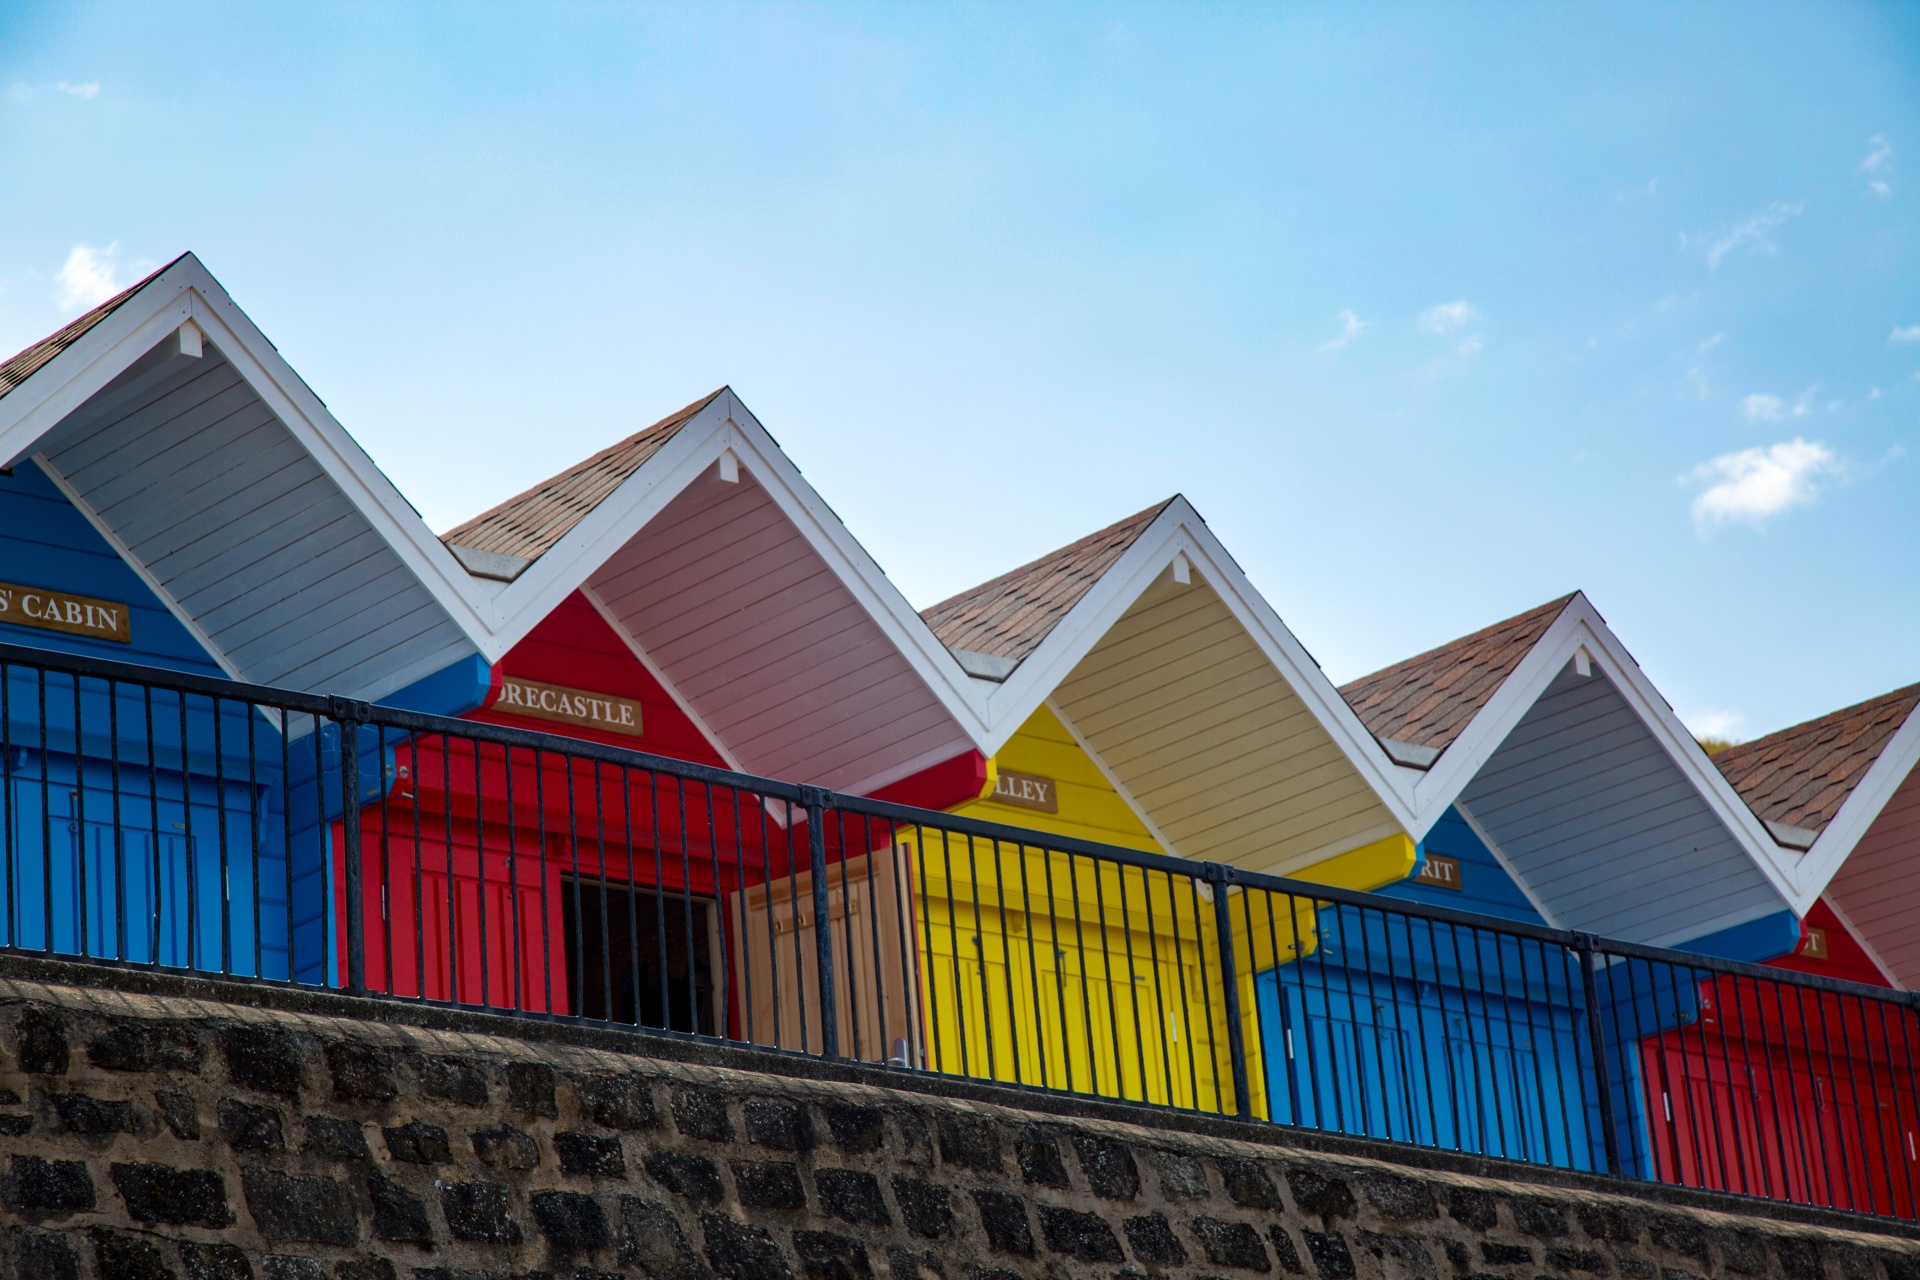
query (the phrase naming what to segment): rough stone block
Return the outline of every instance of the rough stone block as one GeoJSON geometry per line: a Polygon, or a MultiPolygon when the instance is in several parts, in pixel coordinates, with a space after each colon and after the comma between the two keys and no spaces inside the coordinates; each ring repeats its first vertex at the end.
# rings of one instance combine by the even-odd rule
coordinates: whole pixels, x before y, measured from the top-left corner
{"type": "Polygon", "coordinates": [[[1123,1225],[1134,1257],[1140,1262],[1160,1266],[1175,1266],[1184,1264],[1188,1259],[1187,1251],[1173,1231],[1164,1214],[1156,1212],[1127,1219],[1123,1225]]]}
{"type": "Polygon", "coordinates": [[[303,1059],[297,1037],[279,1028],[243,1026],[227,1028],[220,1033],[220,1044],[230,1083],[241,1088],[280,1095],[297,1096],[302,1084],[303,1059]]]}
{"type": "Polygon", "coordinates": [[[994,1252],[1032,1258],[1036,1252],[1024,1199],[1012,1193],[977,1187],[971,1192],[990,1246],[994,1252]]]}
{"type": "Polygon", "coordinates": [[[401,1126],[383,1128],[382,1132],[390,1156],[397,1161],[419,1164],[443,1164],[451,1161],[448,1136],[444,1128],[416,1120],[401,1126]]]}
{"type": "Polygon", "coordinates": [[[33,1119],[30,1114],[0,1114],[0,1136],[13,1137],[21,1137],[32,1131],[33,1119]]]}
{"type": "Polygon", "coordinates": [[[15,1227],[10,1231],[14,1280],[78,1280],[78,1255],[70,1239],[62,1234],[37,1232],[15,1227]]]}
{"type": "Polygon", "coordinates": [[[378,1171],[366,1175],[365,1184],[372,1210],[372,1231],[375,1238],[383,1241],[430,1245],[434,1239],[424,1201],[378,1171]]]}
{"type": "Polygon", "coordinates": [[[236,1152],[259,1152],[285,1150],[285,1145],[280,1113],[271,1106],[256,1106],[234,1100],[222,1100],[218,1110],[219,1125],[225,1142],[236,1152]]]}
{"type": "Polygon", "coordinates": [[[749,1162],[735,1161],[732,1165],[737,1197],[742,1206],[756,1210],[797,1211],[806,1208],[806,1201],[797,1166],[788,1162],[749,1162]]]}
{"type": "Polygon", "coordinates": [[[30,1075],[64,1075],[68,1069],[70,1052],[63,1019],[54,1012],[30,1006],[21,1013],[15,1027],[17,1064],[20,1071],[30,1075]]]}
{"type": "Polygon", "coordinates": [[[978,1170],[999,1173],[1002,1168],[1002,1156],[997,1127],[989,1118],[963,1114],[942,1114],[937,1123],[938,1147],[941,1160],[945,1163],[978,1170]]]}
{"type": "Polygon", "coordinates": [[[1271,1263],[1258,1230],[1246,1222],[1228,1221],[1202,1215],[1195,1218],[1192,1224],[1192,1232],[1211,1265],[1265,1272],[1271,1270],[1271,1263]]]}
{"type": "Polygon", "coordinates": [[[1040,1205],[1038,1211],[1043,1237],[1049,1250],[1088,1263],[1115,1263],[1124,1261],[1124,1255],[1111,1225],[1098,1214],[1052,1205],[1040,1205]]]}
{"type": "Polygon", "coordinates": [[[478,1107],[486,1105],[489,1096],[485,1077],[471,1064],[457,1059],[428,1057],[419,1061],[418,1068],[422,1090],[430,1096],[465,1106],[478,1107]]]}
{"type": "Polygon", "coordinates": [[[1432,1185],[1418,1179],[1383,1172],[1371,1173],[1361,1181],[1362,1190],[1369,1204],[1385,1219],[1396,1222],[1424,1221],[1438,1217],[1438,1203],[1432,1185]]]}
{"type": "Polygon", "coordinates": [[[794,1247],[807,1280],[865,1280],[873,1274],[865,1246],[858,1241],[829,1232],[802,1230],[794,1233],[794,1247]]]}
{"type": "Polygon", "coordinates": [[[262,1258],[262,1271],[264,1280],[327,1280],[327,1267],[317,1259],[302,1256],[275,1254],[262,1258]]]}
{"type": "MultiPolygon", "coordinates": [[[[1291,1236],[1283,1225],[1277,1223],[1269,1225],[1267,1237],[1273,1248],[1275,1256],[1281,1269],[1292,1274],[1304,1274],[1304,1269],[1299,1252],[1291,1236]]],[[[1466,1258],[1462,1246],[1461,1258],[1454,1260],[1460,1269],[1465,1270],[1466,1258]]],[[[1449,1240],[1448,1244],[1458,1244],[1449,1240]]]]}
{"type": "MultiPolygon", "coordinates": [[[[1767,1252],[1765,1239],[1757,1232],[1726,1228],[1716,1233],[1721,1256],[1727,1269],[1736,1273],[1747,1275],[1764,1275],[1767,1269],[1767,1252]]],[[[1892,1269],[1888,1268],[1891,1280],[1892,1269]]]]}
{"type": "Polygon", "coordinates": [[[620,1234],[618,1256],[622,1265],[639,1266],[650,1280],[706,1280],[709,1272],[689,1243],[677,1217],[662,1204],[626,1195],[620,1199],[620,1234]]]}
{"type": "Polygon", "coordinates": [[[1357,1241],[1361,1249],[1373,1257],[1378,1266],[1372,1269],[1379,1275],[1394,1277],[1408,1276],[1431,1277],[1438,1275],[1433,1256],[1422,1241],[1401,1235],[1380,1233],[1362,1229],[1357,1232],[1357,1241]]]}
{"type": "Polygon", "coordinates": [[[1034,1127],[1023,1131],[1015,1138],[1015,1156],[1025,1184],[1067,1189],[1071,1185],[1056,1139],[1052,1133],[1045,1129],[1034,1127]]]}
{"type": "Polygon", "coordinates": [[[1774,1251],[1782,1272],[1786,1280],[1825,1280],[1824,1273],[1820,1260],[1818,1244],[1812,1240],[1796,1237],[1783,1237],[1776,1240],[1774,1251]]]}
{"type": "Polygon", "coordinates": [[[174,1274],[157,1245],[139,1235],[95,1227],[90,1232],[98,1280],[174,1280],[174,1274]]]}
{"type": "Polygon", "coordinates": [[[626,1178],[626,1168],[622,1144],[616,1137],[573,1132],[554,1134],[553,1143],[561,1171],[565,1174],[577,1176],[626,1178]]]}
{"type": "Polygon", "coordinates": [[[524,1170],[536,1168],[540,1160],[539,1147],[531,1136],[509,1125],[503,1125],[498,1128],[473,1132],[471,1139],[476,1156],[491,1169],[524,1170]]]}
{"type": "Polygon", "coordinates": [[[597,1124],[607,1128],[624,1131],[652,1130],[658,1127],[659,1119],[649,1085],[644,1079],[630,1076],[591,1076],[575,1080],[575,1090],[580,1099],[582,1111],[597,1124]]]}
{"type": "Polygon", "coordinates": [[[1229,1199],[1236,1205],[1261,1210],[1280,1210],[1284,1208],[1282,1197],[1264,1167],[1256,1161],[1233,1158],[1221,1158],[1215,1162],[1222,1176],[1229,1199]]]}
{"type": "Polygon", "coordinates": [[[1631,1243],[1638,1240],[1644,1225],[1645,1216],[1642,1212],[1624,1205],[1600,1203],[1577,1205],[1577,1218],[1584,1233],[1593,1240],[1623,1243],[1631,1243]]]}
{"type": "Polygon", "coordinates": [[[161,1024],[121,1022],[95,1038],[88,1044],[87,1057],[92,1066],[105,1070],[134,1073],[166,1071],[200,1072],[205,1053],[199,1038],[186,1028],[161,1024]]]}
{"type": "Polygon", "coordinates": [[[892,1220],[882,1195],[879,1182],[873,1174],[858,1170],[827,1169],[815,1171],[815,1181],[823,1210],[831,1216],[845,1222],[883,1227],[891,1225],[892,1220]]]}
{"type": "Polygon", "coordinates": [[[1536,1259],[1532,1247],[1491,1241],[1483,1241],[1480,1246],[1481,1256],[1484,1262],[1493,1265],[1532,1265],[1536,1259]]]}
{"type": "Polygon", "coordinates": [[[1296,1206],[1301,1212],[1319,1216],[1325,1222],[1352,1215],[1357,1205],[1350,1186],[1345,1180],[1328,1176],[1310,1168],[1296,1165],[1288,1168],[1286,1177],[1296,1206]]]}
{"type": "Polygon", "coordinates": [[[254,1273],[246,1255],[240,1248],[229,1244],[180,1241],[177,1247],[186,1280],[254,1280],[254,1273]]]}
{"type": "Polygon", "coordinates": [[[327,1116],[308,1116],[305,1121],[306,1149],[309,1153],[339,1160],[359,1162],[371,1161],[373,1157],[361,1125],[354,1121],[327,1116]]]}
{"type": "Polygon", "coordinates": [[[336,1280],[396,1280],[395,1268],[390,1260],[382,1257],[370,1257],[358,1259],[344,1259],[335,1263],[336,1280]]]}
{"type": "Polygon", "coordinates": [[[776,1243],[765,1229],[737,1222],[715,1214],[705,1214],[701,1220],[706,1255],[715,1274],[728,1280],[790,1280],[792,1272],[776,1243]]]}
{"type": "Polygon", "coordinates": [[[902,1249],[892,1249],[888,1255],[888,1274],[891,1280],[947,1280],[947,1272],[939,1257],[931,1253],[918,1253],[902,1249]]]}
{"type": "Polygon", "coordinates": [[[566,1254],[590,1251],[612,1245],[612,1237],[604,1210],[591,1196],[571,1191],[542,1191],[531,1195],[531,1211],[536,1226],[555,1253],[566,1254]]]}
{"type": "Polygon", "coordinates": [[[684,1088],[674,1091],[672,1104],[675,1126],[682,1135],[704,1141],[731,1142],[735,1140],[735,1131],[725,1096],[711,1090],[691,1088],[684,1088]]]}
{"type": "Polygon", "coordinates": [[[126,1207],[129,1217],[138,1222],[223,1228],[235,1221],[221,1173],[203,1169],[177,1169],[155,1163],[114,1163],[110,1170],[111,1178],[126,1207]]]}
{"type": "Polygon", "coordinates": [[[723,1198],[724,1192],[718,1170],[712,1161],[702,1157],[691,1157],[669,1152],[654,1152],[645,1157],[644,1168],[650,1178],[666,1190],[684,1196],[696,1205],[717,1203],[723,1198]]]}
{"type": "Polygon", "coordinates": [[[522,1241],[522,1230],[511,1214],[511,1200],[507,1187],[496,1183],[475,1182],[471,1183],[444,1183],[440,1188],[442,1209],[449,1231],[456,1239],[476,1243],[515,1245],[522,1241]]]}
{"type": "Polygon", "coordinates": [[[1075,1133],[1073,1143],[1081,1168],[1093,1193],[1104,1199],[1131,1201],[1137,1196],[1140,1183],[1138,1169],[1130,1149],[1123,1143],[1103,1136],[1075,1133]]]}
{"type": "Polygon", "coordinates": [[[0,1183],[0,1203],[26,1221],[35,1222],[94,1209],[96,1204],[95,1188],[85,1163],[80,1161],[50,1161],[34,1156],[13,1155],[9,1173],[0,1183]]]}
{"type": "Polygon", "coordinates": [[[250,1212],[262,1235],[271,1240],[339,1245],[354,1245],[358,1236],[357,1218],[346,1186],[326,1177],[296,1177],[261,1167],[249,1167],[242,1170],[242,1188],[250,1212]]]}
{"type": "Polygon", "coordinates": [[[822,1109],[834,1145],[848,1153],[866,1153],[880,1151],[885,1141],[885,1112],[877,1107],[838,1105],[825,1105],[822,1109]]]}
{"type": "Polygon", "coordinates": [[[1168,1201],[1180,1201],[1203,1197],[1210,1192],[1204,1163],[1192,1157],[1167,1151],[1154,1151],[1152,1160],[1158,1172],[1162,1194],[1168,1201]]]}
{"type": "Polygon", "coordinates": [[[1547,1264],[1560,1273],[1576,1273],[1594,1275],[1607,1275],[1610,1269],[1603,1255],[1593,1250],[1558,1246],[1547,1249],[1547,1264]]]}
{"type": "Polygon", "coordinates": [[[1346,1239],[1337,1232],[1318,1232],[1303,1229],[1302,1235],[1321,1280],[1348,1280],[1355,1275],[1355,1265],[1346,1239]]]}
{"type": "MultiPolygon", "coordinates": [[[[1706,1231],[1697,1223],[1671,1215],[1663,1214],[1654,1217],[1648,1225],[1648,1239],[1657,1248],[1682,1256],[1698,1263],[1703,1267],[1711,1266],[1711,1258],[1706,1231]]],[[[1515,1200],[1516,1210],[1521,1201],[1515,1200]]]]}
{"type": "Polygon", "coordinates": [[[1569,1234],[1567,1207],[1562,1203],[1535,1197],[1511,1197],[1508,1203],[1516,1226],[1523,1234],[1541,1238],[1562,1238],[1569,1234]]]}
{"type": "Polygon", "coordinates": [[[750,1098],[742,1105],[749,1142],[781,1150],[800,1152],[810,1150],[814,1144],[813,1129],[805,1108],[797,1104],[768,1098],[750,1098]]]}
{"type": "Polygon", "coordinates": [[[515,1062],[508,1065],[505,1070],[509,1107],[526,1116],[557,1118],[557,1106],[555,1093],[556,1077],[552,1068],[545,1064],[533,1062],[515,1062]]]}
{"type": "Polygon", "coordinates": [[[1450,1187],[1446,1195],[1446,1206],[1450,1217],[1468,1229],[1476,1231],[1491,1230],[1498,1222],[1497,1203],[1492,1193],[1475,1188],[1463,1187],[1450,1187]]]}
{"type": "Polygon", "coordinates": [[[378,1047],[336,1040],[325,1045],[325,1057],[336,1098],[359,1101],[384,1102],[398,1096],[399,1089],[390,1055],[378,1047]]]}
{"type": "Polygon", "coordinates": [[[66,1132],[77,1136],[92,1137],[134,1132],[132,1103],[125,1101],[110,1101],[79,1093],[55,1095],[52,1102],[66,1132]]]}
{"type": "Polygon", "coordinates": [[[949,1235],[955,1222],[949,1189],[923,1179],[896,1175],[892,1180],[894,1197],[906,1226],[914,1234],[927,1239],[937,1239],[949,1235]]]}
{"type": "Polygon", "coordinates": [[[183,1092],[162,1090],[154,1095],[157,1108],[168,1128],[176,1138],[185,1141],[198,1141],[202,1135],[196,1103],[190,1094],[183,1092]]]}

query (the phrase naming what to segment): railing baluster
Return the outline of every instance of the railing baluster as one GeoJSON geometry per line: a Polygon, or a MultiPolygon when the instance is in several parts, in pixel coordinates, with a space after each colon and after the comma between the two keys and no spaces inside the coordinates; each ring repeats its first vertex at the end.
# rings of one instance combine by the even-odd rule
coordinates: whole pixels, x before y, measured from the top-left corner
{"type": "Polygon", "coordinates": [[[1595,939],[1585,933],[1577,935],[1575,947],[1579,960],[1588,1034],[1591,1049],[1607,1174],[1618,1177],[1622,1172],[1615,1121],[1608,1057],[1600,1019],[1598,989],[1595,967],[1595,939]]]}
{"type": "Polygon", "coordinates": [[[1234,869],[1220,864],[1207,863],[1204,869],[1205,880],[1213,887],[1217,943],[1235,1103],[1234,1114],[1242,1118],[1251,1118],[1247,1060],[1240,1006],[1237,967],[1232,932],[1228,888],[1235,879],[1234,869]]]}
{"type": "Polygon", "coordinates": [[[803,803],[808,822],[808,846],[814,914],[822,1031],[822,1057],[839,1057],[838,1007],[835,980],[825,850],[825,816],[831,794],[818,788],[803,788],[803,803]]]}

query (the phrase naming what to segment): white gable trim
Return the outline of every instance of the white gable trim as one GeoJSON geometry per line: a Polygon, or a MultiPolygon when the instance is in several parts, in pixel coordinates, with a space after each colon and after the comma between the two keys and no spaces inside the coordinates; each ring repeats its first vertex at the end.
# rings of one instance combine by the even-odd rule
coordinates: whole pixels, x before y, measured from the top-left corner
{"type": "Polygon", "coordinates": [[[706,742],[718,755],[728,768],[738,773],[748,772],[690,704],[685,700],[675,685],[655,663],[627,628],[607,607],[596,592],[584,586],[579,589],[582,595],[623,643],[632,655],[667,694],[674,705],[695,727],[706,742]]]}
{"type": "Polygon", "coordinates": [[[1722,775],[1582,592],[1566,608],[1416,787],[1421,835],[1453,804],[1558,675],[1584,650],[1594,671],[1609,680],[1728,831],[1732,833],[1789,908],[1802,915],[1818,892],[1808,895],[1799,883],[1797,855],[1782,847],[1722,775]]]}
{"type": "Polygon", "coordinates": [[[988,755],[997,752],[1035,710],[1047,700],[1134,603],[1181,555],[1198,572],[1403,828],[1412,831],[1415,810],[1405,771],[1394,763],[1186,500],[1176,497],[1132,543],[1003,684],[989,695],[988,755]]]}
{"type": "Polygon", "coordinates": [[[1890,739],[1800,862],[1800,886],[1809,903],[1825,890],[1860,840],[1864,838],[1887,804],[1920,761],[1920,705],[1916,706],[1890,739]]]}
{"type": "Polygon", "coordinates": [[[1100,774],[1166,854],[1171,856],[1184,857],[1173,842],[1157,824],[1108,765],[1090,741],[1086,739],[1072,719],[1056,702],[1049,698],[1042,704],[1052,713],[1100,774]]]}
{"type": "Polygon", "coordinates": [[[1456,800],[1453,808],[1547,925],[1553,928],[1563,928],[1558,916],[1535,891],[1528,881],[1519,871],[1500,845],[1484,827],[1464,803],[1456,800]]]}

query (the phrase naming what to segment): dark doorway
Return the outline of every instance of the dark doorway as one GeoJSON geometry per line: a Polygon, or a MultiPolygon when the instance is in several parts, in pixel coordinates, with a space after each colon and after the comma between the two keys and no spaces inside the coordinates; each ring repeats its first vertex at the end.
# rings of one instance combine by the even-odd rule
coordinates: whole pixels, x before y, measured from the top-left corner
{"type": "Polygon", "coordinates": [[[563,880],[562,903],[568,981],[577,993],[574,1011],[583,1017],[654,1028],[713,1035],[719,1033],[714,1016],[710,945],[712,900],[611,883],[603,891],[598,879],[584,878],[563,880]]]}

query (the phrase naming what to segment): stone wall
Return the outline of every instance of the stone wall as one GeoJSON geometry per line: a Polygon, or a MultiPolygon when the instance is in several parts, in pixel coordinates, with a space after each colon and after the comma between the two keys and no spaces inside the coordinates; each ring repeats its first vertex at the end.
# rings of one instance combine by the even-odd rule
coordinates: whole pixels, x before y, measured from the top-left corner
{"type": "Polygon", "coordinates": [[[1005,1105],[1018,1096],[990,1089],[970,1098],[718,1066],[642,1055],[638,1037],[574,1035],[467,1014],[463,1029],[329,1015],[366,1005],[321,995],[274,1010],[181,995],[145,995],[0,976],[0,1190],[7,1280],[480,1280],[543,1274],[568,1280],[780,1280],[888,1277],[996,1280],[1041,1276],[1306,1277],[1443,1276],[1920,1280],[1920,1247],[1899,1228],[1803,1210],[1765,1218],[1730,1200],[1640,1189],[1562,1174],[1499,1177],[1306,1148],[1286,1132],[1207,1122],[1153,1128],[1112,1118],[1118,1108],[1005,1105]]]}

